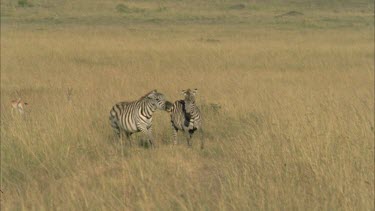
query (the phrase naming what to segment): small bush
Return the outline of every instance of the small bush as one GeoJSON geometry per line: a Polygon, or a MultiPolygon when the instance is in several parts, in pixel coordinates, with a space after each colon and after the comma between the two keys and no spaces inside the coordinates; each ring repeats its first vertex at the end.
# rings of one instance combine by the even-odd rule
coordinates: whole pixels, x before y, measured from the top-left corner
{"type": "Polygon", "coordinates": [[[127,13],[131,13],[142,12],[144,11],[144,9],[136,8],[131,8],[123,4],[118,4],[116,7],[117,12],[127,13]]]}
{"type": "Polygon", "coordinates": [[[296,11],[289,11],[289,12],[279,15],[275,16],[276,18],[288,16],[300,16],[305,15],[303,13],[296,11]]]}
{"type": "Polygon", "coordinates": [[[233,5],[228,8],[230,9],[244,9],[246,6],[243,4],[235,4],[237,5],[233,5]]]}
{"type": "Polygon", "coordinates": [[[165,7],[159,7],[155,10],[158,12],[162,12],[167,10],[167,8],[165,7]]]}
{"type": "Polygon", "coordinates": [[[32,7],[32,4],[27,1],[29,0],[18,0],[18,6],[23,7],[32,7]]]}
{"type": "Polygon", "coordinates": [[[116,10],[119,12],[126,12],[130,10],[130,8],[123,4],[119,4],[116,6],[116,10]]]}
{"type": "Polygon", "coordinates": [[[222,42],[218,39],[212,38],[201,38],[196,41],[204,42],[213,43],[217,43],[222,42]]]}

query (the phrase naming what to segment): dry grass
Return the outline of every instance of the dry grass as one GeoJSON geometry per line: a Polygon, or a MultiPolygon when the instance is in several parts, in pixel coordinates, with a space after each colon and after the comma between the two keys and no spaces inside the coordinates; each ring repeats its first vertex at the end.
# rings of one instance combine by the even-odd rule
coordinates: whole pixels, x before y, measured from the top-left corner
{"type": "MultiPolygon", "coordinates": [[[[152,10],[151,17],[131,13],[124,23],[106,23],[123,15],[116,12],[116,3],[92,4],[82,16],[67,3],[61,8],[42,9],[36,0],[31,8],[19,8],[9,3],[2,8],[1,60],[1,184],[3,209],[48,210],[112,209],[121,210],[313,210],[373,210],[374,186],[374,59],[373,20],[359,7],[346,14],[347,7],[336,13],[302,10],[304,18],[275,20],[273,15],[285,13],[259,4],[237,10],[230,10],[222,23],[207,23],[196,17],[200,10],[183,10],[190,4],[167,1],[164,6],[145,1],[124,3],[130,7],[152,10]],[[121,146],[115,139],[108,120],[110,107],[118,101],[135,99],[154,88],[166,94],[169,100],[181,99],[180,89],[199,88],[198,101],[204,117],[204,132],[202,136],[196,136],[193,149],[188,149],[182,135],[178,147],[172,147],[169,117],[164,111],[155,114],[154,132],[159,148],[152,150],[138,146],[121,146]],[[11,116],[9,101],[18,97],[17,91],[30,105],[24,118],[11,116]],[[59,24],[44,21],[51,11],[61,11],[59,24]],[[335,23],[323,21],[320,15],[337,18],[335,23]],[[206,150],[199,150],[200,137],[206,140],[206,150]],[[69,103],[66,95],[69,88],[73,88],[72,102],[69,103]],[[92,21],[94,11],[98,11],[99,25],[92,21]],[[192,16],[178,19],[181,11],[192,16]],[[165,14],[159,14],[156,9],[165,7],[165,14]],[[216,110],[211,104],[220,104],[222,109],[216,110]],[[343,20],[352,20],[352,25],[345,25],[343,20]],[[77,24],[68,21],[75,16],[77,24]],[[263,20],[260,25],[250,20],[263,20]],[[35,16],[28,10],[39,11],[35,16]],[[256,13],[247,13],[252,7],[256,13]],[[112,8],[114,15],[107,11],[112,8]],[[19,15],[28,14],[33,17],[19,15]]],[[[216,10],[197,3],[206,17],[215,17],[232,4],[224,1],[215,5],[216,10]]],[[[138,142],[143,136],[137,135],[138,142]]]]}

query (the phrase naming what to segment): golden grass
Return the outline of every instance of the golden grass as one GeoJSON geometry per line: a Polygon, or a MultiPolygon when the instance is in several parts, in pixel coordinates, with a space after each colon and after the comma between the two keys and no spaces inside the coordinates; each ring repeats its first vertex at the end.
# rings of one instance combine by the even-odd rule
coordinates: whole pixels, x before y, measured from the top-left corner
{"type": "MultiPolygon", "coordinates": [[[[270,26],[251,28],[243,24],[164,24],[140,23],[128,25],[72,24],[51,25],[43,23],[25,24],[11,21],[2,25],[1,44],[1,168],[2,209],[49,210],[111,209],[122,210],[306,210],[373,210],[374,186],[374,53],[373,27],[363,26],[354,29],[347,27],[318,29],[312,28],[284,30],[270,26]],[[165,112],[157,111],[154,121],[154,135],[159,146],[154,151],[140,146],[121,146],[115,139],[108,120],[109,111],[114,103],[125,100],[133,100],[155,88],[163,92],[171,102],[181,98],[180,89],[199,88],[197,101],[202,109],[204,133],[194,137],[193,149],[189,149],[183,136],[179,136],[179,145],[172,148],[169,115],[165,112]],[[9,101],[18,97],[17,92],[30,105],[24,117],[11,117],[9,101]],[[66,96],[68,88],[73,88],[73,102],[69,103],[66,96]],[[199,150],[200,137],[205,139],[206,150],[199,150]],[[221,109],[217,111],[210,104],[221,104],[221,109]]],[[[146,8],[154,5],[143,2],[138,7],[146,8]]],[[[142,139],[142,135],[136,135],[137,143],[142,139]]],[[[266,14],[267,9],[256,14],[266,14]]]]}

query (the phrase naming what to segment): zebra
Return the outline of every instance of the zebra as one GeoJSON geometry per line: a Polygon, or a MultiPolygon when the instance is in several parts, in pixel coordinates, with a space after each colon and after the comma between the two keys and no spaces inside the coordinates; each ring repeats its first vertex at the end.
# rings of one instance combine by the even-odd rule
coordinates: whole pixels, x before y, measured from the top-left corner
{"type": "Polygon", "coordinates": [[[169,109],[171,103],[168,101],[166,101],[165,97],[162,93],[158,93],[157,90],[153,90],[137,100],[132,102],[120,102],[114,105],[111,109],[109,119],[112,127],[114,131],[118,136],[121,142],[123,137],[121,132],[124,132],[131,146],[131,135],[134,133],[141,132],[147,136],[151,147],[155,147],[154,146],[152,131],[152,115],[157,109],[162,110],[166,110],[166,103],[169,109]]]}
{"type": "MultiPolygon", "coordinates": [[[[173,141],[176,146],[177,142],[177,136],[178,130],[182,130],[186,134],[187,138],[187,143],[190,148],[192,145],[191,138],[195,131],[199,129],[201,130],[201,118],[200,111],[195,102],[195,96],[198,90],[196,89],[192,90],[189,89],[185,90],[181,90],[184,96],[184,100],[179,100],[175,102],[170,110],[171,114],[171,120],[173,135],[173,141]]],[[[205,148],[204,147],[204,142],[202,137],[201,142],[201,149],[205,148]]]]}

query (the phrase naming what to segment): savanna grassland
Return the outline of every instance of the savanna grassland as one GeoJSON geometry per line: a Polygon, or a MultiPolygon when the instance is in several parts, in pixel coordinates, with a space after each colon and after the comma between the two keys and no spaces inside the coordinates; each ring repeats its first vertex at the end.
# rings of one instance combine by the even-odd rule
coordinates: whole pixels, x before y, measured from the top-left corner
{"type": "MultiPolygon", "coordinates": [[[[318,0],[256,1],[196,1],[152,1],[88,0],[74,1],[20,0],[16,1],[2,0],[1,8],[1,210],[276,210],[374,210],[374,6],[372,1],[318,0]],[[178,146],[173,147],[169,116],[167,112],[159,111],[155,114],[153,128],[158,147],[150,150],[140,144],[131,147],[117,140],[110,126],[108,118],[111,107],[116,102],[136,99],[153,89],[158,89],[171,101],[182,98],[181,89],[198,88],[197,102],[204,118],[203,133],[194,137],[193,149],[188,148],[184,137],[180,133],[178,146]],[[29,103],[25,115],[11,115],[10,101],[19,97],[29,103]],[[200,139],[204,139],[207,147],[203,150],[199,149],[200,139]],[[72,89],[72,100],[68,102],[67,89],[72,89]]],[[[145,138],[139,134],[135,138],[139,144],[145,138]]]]}

